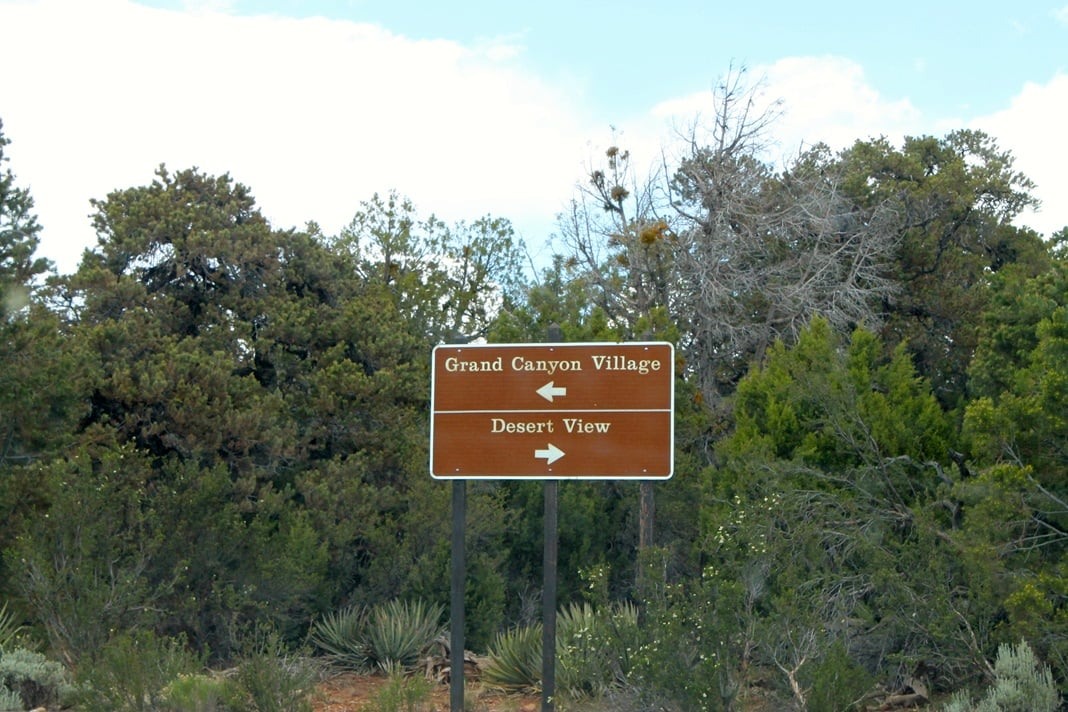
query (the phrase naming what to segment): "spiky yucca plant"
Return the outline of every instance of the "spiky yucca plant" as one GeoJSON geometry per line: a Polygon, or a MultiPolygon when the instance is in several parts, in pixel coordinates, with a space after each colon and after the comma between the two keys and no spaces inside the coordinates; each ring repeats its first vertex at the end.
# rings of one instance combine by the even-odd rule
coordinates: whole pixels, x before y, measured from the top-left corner
{"type": "Polygon", "coordinates": [[[488,662],[482,671],[482,680],[487,686],[510,692],[527,692],[539,689],[541,680],[542,629],[541,624],[514,628],[497,634],[489,651],[488,662]]]}
{"type": "Polygon", "coordinates": [[[558,615],[556,647],[557,663],[557,681],[560,691],[574,697],[590,696],[601,697],[611,689],[624,683],[629,672],[629,655],[638,645],[638,610],[633,604],[624,603],[596,609],[588,603],[577,603],[564,608],[558,615]]]}
{"type": "Polygon", "coordinates": [[[313,624],[310,636],[311,642],[325,653],[330,662],[340,668],[362,672],[367,671],[371,662],[370,648],[367,638],[368,610],[361,606],[350,606],[328,614],[313,624]]]}
{"type": "Polygon", "coordinates": [[[0,652],[9,647],[13,642],[15,638],[22,630],[22,626],[18,624],[13,613],[8,612],[6,601],[0,608],[0,652]]]}
{"type": "Polygon", "coordinates": [[[21,697],[17,692],[10,690],[2,683],[0,683],[0,712],[20,712],[25,709],[21,697]]]}
{"type": "Polygon", "coordinates": [[[443,606],[419,600],[410,602],[395,599],[375,607],[368,617],[366,627],[366,638],[372,663],[385,671],[400,665],[403,669],[411,669],[416,665],[435,639],[444,634],[445,628],[441,622],[444,612],[443,606]]]}

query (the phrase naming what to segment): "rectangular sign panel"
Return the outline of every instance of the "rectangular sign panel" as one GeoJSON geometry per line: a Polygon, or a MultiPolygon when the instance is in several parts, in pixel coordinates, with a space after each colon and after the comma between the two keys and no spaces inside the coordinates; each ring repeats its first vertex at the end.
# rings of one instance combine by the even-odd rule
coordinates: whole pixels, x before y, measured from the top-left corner
{"type": "Polygon", "coordinates": [[[673,473],[674,346],[667,342],[632,342],[626,343],[450,345],[433,349],[431,406],[430,467],[432,477],[444,479],[668,479],[673,473]]]}

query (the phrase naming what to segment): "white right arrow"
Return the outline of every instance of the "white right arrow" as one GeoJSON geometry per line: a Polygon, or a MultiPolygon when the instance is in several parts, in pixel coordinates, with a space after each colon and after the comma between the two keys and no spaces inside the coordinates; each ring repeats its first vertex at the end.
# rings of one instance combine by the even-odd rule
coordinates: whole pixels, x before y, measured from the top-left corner
{"type": "Polygon", "coordinates": [[[550,443],[549,443],[546,449],[536,449],[534,453],[535,458],[546,459],[546,464],[552,464],[565,455],[565,452],[550,443]]]}
{"type": "Polygon", "coordinates": [[[548,401],[553,402],[555,396],[566,396],[567,392],[566,387],[556,387],[553,380],[536,390],[539,395],[548,401]]]}

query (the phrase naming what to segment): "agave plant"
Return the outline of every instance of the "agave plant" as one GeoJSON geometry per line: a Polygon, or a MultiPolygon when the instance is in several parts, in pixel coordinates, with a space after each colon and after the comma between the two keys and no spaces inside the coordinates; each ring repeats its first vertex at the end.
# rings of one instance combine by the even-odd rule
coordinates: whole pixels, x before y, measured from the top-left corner
{"type": "Polygon", "coordinates": [[[8,648],[15,638],[22,631],[22,626],[15,621],[15,616],[8,611],[6,601],[0,608],[0,653],[8,648]]]}
{"type": "Polygon", "coordinates": [[[628,650],[638,646],[638,609],[630,604],[620,604],[597,610],[588,603],[572,604],[559,612],[558,619],[556,649],[558,668],[557,680],[560,690],[574,697],[589,696],[600,697],[625,681],[629,671],[628,650]]]}
{"type": "Polygon", "coordinates": [[[365,672],[369,668],[371,658],[367,635],[368,610],[361,606],[350,606],[328,614],[313,624],[310,636],[311,642],[325,653],[331,663],[343,669],[365,672]]]}
{"type": "Polygon", "coordinates": [[[444,634],[445,628],[441,622],[444,612],[443,606],[419,600],[412,602],[395,599],[375,607],[368,616],[366,634],[370,660],[384,671],[399,667],[409,669],[415,667],[434,640],[444,634]]]}
{"type": "Polygon", "coordinates": [[[482,682],[488,686],[510,692],[527,692],[539,689],[541,680],[542,627],[538,625],[513,628],[497,634],[489,651],[488,661],[482,671],[482,682]]]}
{"type": "Polygon", "coordinates": [[[11,711],[20,711],[25,709],[21,697],[16,691],[10,690],[0,681],[0,712],[11,711]]]}

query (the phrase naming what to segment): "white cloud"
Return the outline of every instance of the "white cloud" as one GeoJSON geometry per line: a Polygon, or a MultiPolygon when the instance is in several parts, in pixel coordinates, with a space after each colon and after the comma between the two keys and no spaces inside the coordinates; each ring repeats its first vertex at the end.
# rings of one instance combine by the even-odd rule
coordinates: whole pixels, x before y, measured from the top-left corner
{"type": "MultiPolygon", "coordinates": [[[[472,219],[488,213],[545,226],[571,192],[587,135],[576,100],[509,63],[519,48],[500,40],[469,48],[452,42],[411,40],[372,25],[316,18],[240,17],[200,11],[189,13],[145,8],[126,0],[43,0],[0,6],[7,55],[20,58],[18,71],[7,73],[0,108],[13,171],[34,196],[44,229],[41,249],[66,273],[75,267],[83,248],[95,243],[87,218],[90,198],[103,198],[108,191],[151,182],[153,169],[163,161],[173,170],[195,165],[210,173],[227,172],[251,188],[265,214],[282,228],[316,220],[330,233],[347,223],[363,200],[394,188],[445,220],[472,219]]],[[[530,234],[527,241],[540,242],[544,235],[530,234]]]]}
{"type": "Polygon", "coordinates": [[[837,57],[796,57],[781,60],[766,68],[769,93],[783,99],[784,115],[779,133],[782,146],[788,150],[822,141],[835,149],[845,148],[857,140],[883,136],[895,142],[907,135],[916,132],[921,120],[921,113],[907,98],[887,99],[869,84],[860,65],[853,61],[837,57]]]}
{"type": "MultiPolygon", "coordinates": [[[[772,110],[774,102],[780,102],[781,116],[771,125],[769,138],[776,144],[781,155],[796,155],[798,150],[823,141],[834,149],[846,148],[856,140],[882,136],[894,141],[917,131],[921,121],[921,113],[906,99],[887,99],[868,83],[860,64],[840,57],[788,57],[766,66],[754,67],[749,73],[749,78],[760,83],[757,88],[758,108],[772,110]]],[[[712,89],[663,102],[652,109],[655,116],[678,123],[692,122],[694,116],[703,115],[710,118],[715,108],[712,89]]]]}
{"type": "Polygon", "coordinates": [[[234,8],[234,0],[184,0],[183,5],[186,10],[191,12],[198,13],[229,12],[234,8]]]}
{"type": "Polygon", "coordinates": [[[1029,211],[1021,217],[1020,221],[1046,236],[1068,225],[1068,174],[1064,171],[1068,161],[1068,143],[1064,136],[1064,118],[1068,113],[1068,74],[1059,71],[1051,80],[1044,84],[1028,82],[1007,109],[975,120],[971,125],[997,138],[1000,146],[1011,151],[1016,160],[1015,167],[1036,183],[1035,194],[1043,204],[1037,212],[1029,211]]]}
{"type": "Polygon", "coordinates": [[[1068,5],[1066,5],[1059,9],[1053,11],[1053,15],[1056,20],[1060,23],[1064,25],[1068,26],[1068,5]]]}
{"type": "MultiPolygon", "coordinates": [[[[906,98],[884,98],[866,79],[860,64],[837,57],[792,57],[752,70],[751,77],[765,77],[761,95],[767,106],[781,98],[783,114],[771,127],[772,136],[784,156],[796,155],[797,149],[823,141],[835,149],[846,148],[856,140],[884,136],[896,146],[907,135],[944,135],[951,130],[967,127],[981,129],[996,138],[1000,146],[1011,151],[1016,160],[1015,167],[1036,182],[1035,195],[1044,203],[1038,212],[1028,211],[1018,221],[1047,236],[1068,225],[1068,174],[1063,170],[1068,163],[1068,141],[1064,140],[1063,118],[1068,114],[1068,74],[1058,73],[1046,84],[1027,83],[1005,110],[970,121],[954,117],[927,117],[906,98]]],[[[714,104],[711,90],[662,102],[654,108],[653,115],[663,121],[689,122],[700,113],[710,114],[714,104]]]]}

